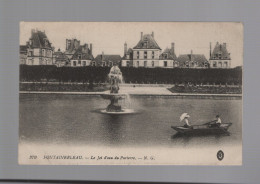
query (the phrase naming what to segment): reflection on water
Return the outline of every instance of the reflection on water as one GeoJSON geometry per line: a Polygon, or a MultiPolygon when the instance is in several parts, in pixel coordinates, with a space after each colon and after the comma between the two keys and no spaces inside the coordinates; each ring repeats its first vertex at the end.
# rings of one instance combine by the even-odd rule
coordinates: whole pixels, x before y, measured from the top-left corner
{"type": "Polygon", "coordinates": [[[172,146],[178,145],[185,146],[207,145],[236,144],[241,144],[242,136],[242,100],[233,100],[193,99],[184,99],[166,98],[162,97],[158,98],[152,97],[131,97],[132,104],[132,108],[139,113],[127,115],[111,115],[98,113],[107,106],[109,102],[98,96],[70,95],[32,94],[20,94],[20,127],[19,125],[20,141],[28,142],[64,144],[81,144],[88,145],[93,144],[97,145],[118,146],[130,146],[128,145],[143,146],[159,145],[172,146]],[[179,117],[184,111],[191,115],[191,124],[197,124],[204,123],[215,118],[215,114],[220,114],[223,122],[232,122],[233,124],[229,129],[231,136],[216,136],[176,137],[176,131],[171,128],[171,126],[178,126],[183,124],[179,122],[179,117]]]}

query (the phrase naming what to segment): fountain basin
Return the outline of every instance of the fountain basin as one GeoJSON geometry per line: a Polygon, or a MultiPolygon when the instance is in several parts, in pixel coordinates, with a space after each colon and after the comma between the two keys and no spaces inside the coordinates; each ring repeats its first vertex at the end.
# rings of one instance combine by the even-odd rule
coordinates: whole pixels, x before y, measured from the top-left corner
{"type": "Polygon", "coordinates": [[[120,99],[125,99],[127,95],[125,94],[111,93],[109,94],[104,94],[100,95],[103,97],[101,98],[107,99],[111,99],[115,98],[120,99]]]}
{"type": "Polygon", "coordinates": [[[107,111],[107,109],[102,109],[104,110],[99,111],[104,114],[115,115],[121,115],[128,114],[132,114],[137,113],[133,110],[135,109],[120,109],[122,110],[117,112],[113,111],[107,111]]]}

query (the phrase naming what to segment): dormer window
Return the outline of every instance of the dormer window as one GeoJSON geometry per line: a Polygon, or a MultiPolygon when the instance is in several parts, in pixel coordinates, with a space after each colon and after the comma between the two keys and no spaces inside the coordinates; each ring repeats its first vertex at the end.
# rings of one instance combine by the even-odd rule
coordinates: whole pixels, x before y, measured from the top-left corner
{"type": "Polygon", "coordinates": [[[80,53],[78,56],[78,59],[81,59],[82,57],[82,55],[80,53]]]}

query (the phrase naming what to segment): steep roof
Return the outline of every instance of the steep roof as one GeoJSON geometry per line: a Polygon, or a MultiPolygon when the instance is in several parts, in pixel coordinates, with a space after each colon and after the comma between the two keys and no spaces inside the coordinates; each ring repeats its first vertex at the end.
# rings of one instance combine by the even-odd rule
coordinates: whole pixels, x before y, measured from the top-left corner
{"type": "Polygon", "coordinates": [[[119,64],[119,63],[121,60],[121,56],[119,55],[104,55],[100,54],[99,56],[98,54],[94,60],[98,63],[102,63],[102,61],[105,62],[111,62],[119,64]]]}
{"type": "Polygon", "coordinates": [[[36,31],[33,30],[31,34],[30,41],[31,39],[32,43],[31,46],[29,42],[29,47],[32,48],[47,48],[52,49],[51,44],[46,35],[45,32],[40,31],[36,30],[36,31]]]}
{"type": "Polygon", "coordinates": [[[145,34],[145,36],[144,34],[138,43],[133,49],[158,49],[162,50],[161,49],[157,43],[156,42],[154,38],[151,34],[145,34]]]}
{"type": "Polygon", "coordinates": [[[163,53],[159,56],[159,59],[170,60],[176,60],[177,58],[175,52],[174,54],[174,50],[175,49],[171,48],[172,49],[166,48],[163,53]]]}
{"type": "Polygon", "coordinates": [[[94,59],[93,55],[89,52],[91,52],[89,48],[86,47],[86,43],[85,45],[78,46],[80,47],[76,50],[71,59],[73,59],[77,60],[79,55],[81,55],[81,60],[92,60],[94,59]]]}
{"type": "Polygon", "coordinates": [[[56,62],[59,61],[69,61],[69,59],[64,53],[59,50],[58,51],[53,53],[54,56],[56,60],[56,62]]]}
{"type": "Polygon", "coordinates": [[[226,47],[226,43],[221,44],[218,42],[217,42],[214,48],[210,58],[211,60],[218,59],[231,59],[230,56],[230,52],[229,54],[226,47]]]}
{"type": "Polygon", "coordinates": [[[194,61],[192,62],[197,62],[198,64],[198,66],[204,66],[204,63],[207,62],[208,62],[206,58],[203,54],[182,54],[184,55],[179,55],[179,57],[177,59],[178,63],[179,61],[179,66],[184,66],[187,61],[189,62],[194,61]]]}

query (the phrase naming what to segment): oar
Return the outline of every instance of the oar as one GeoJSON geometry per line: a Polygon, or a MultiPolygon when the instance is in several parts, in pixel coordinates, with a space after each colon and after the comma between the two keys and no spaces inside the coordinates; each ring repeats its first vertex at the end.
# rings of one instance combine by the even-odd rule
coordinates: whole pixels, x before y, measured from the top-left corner
{"type": "Polygon", "coordinates": [[[208,125],[212,123],[217,121],[218,120],[215,120],[208,122],[202,125],[208,125]]]}

